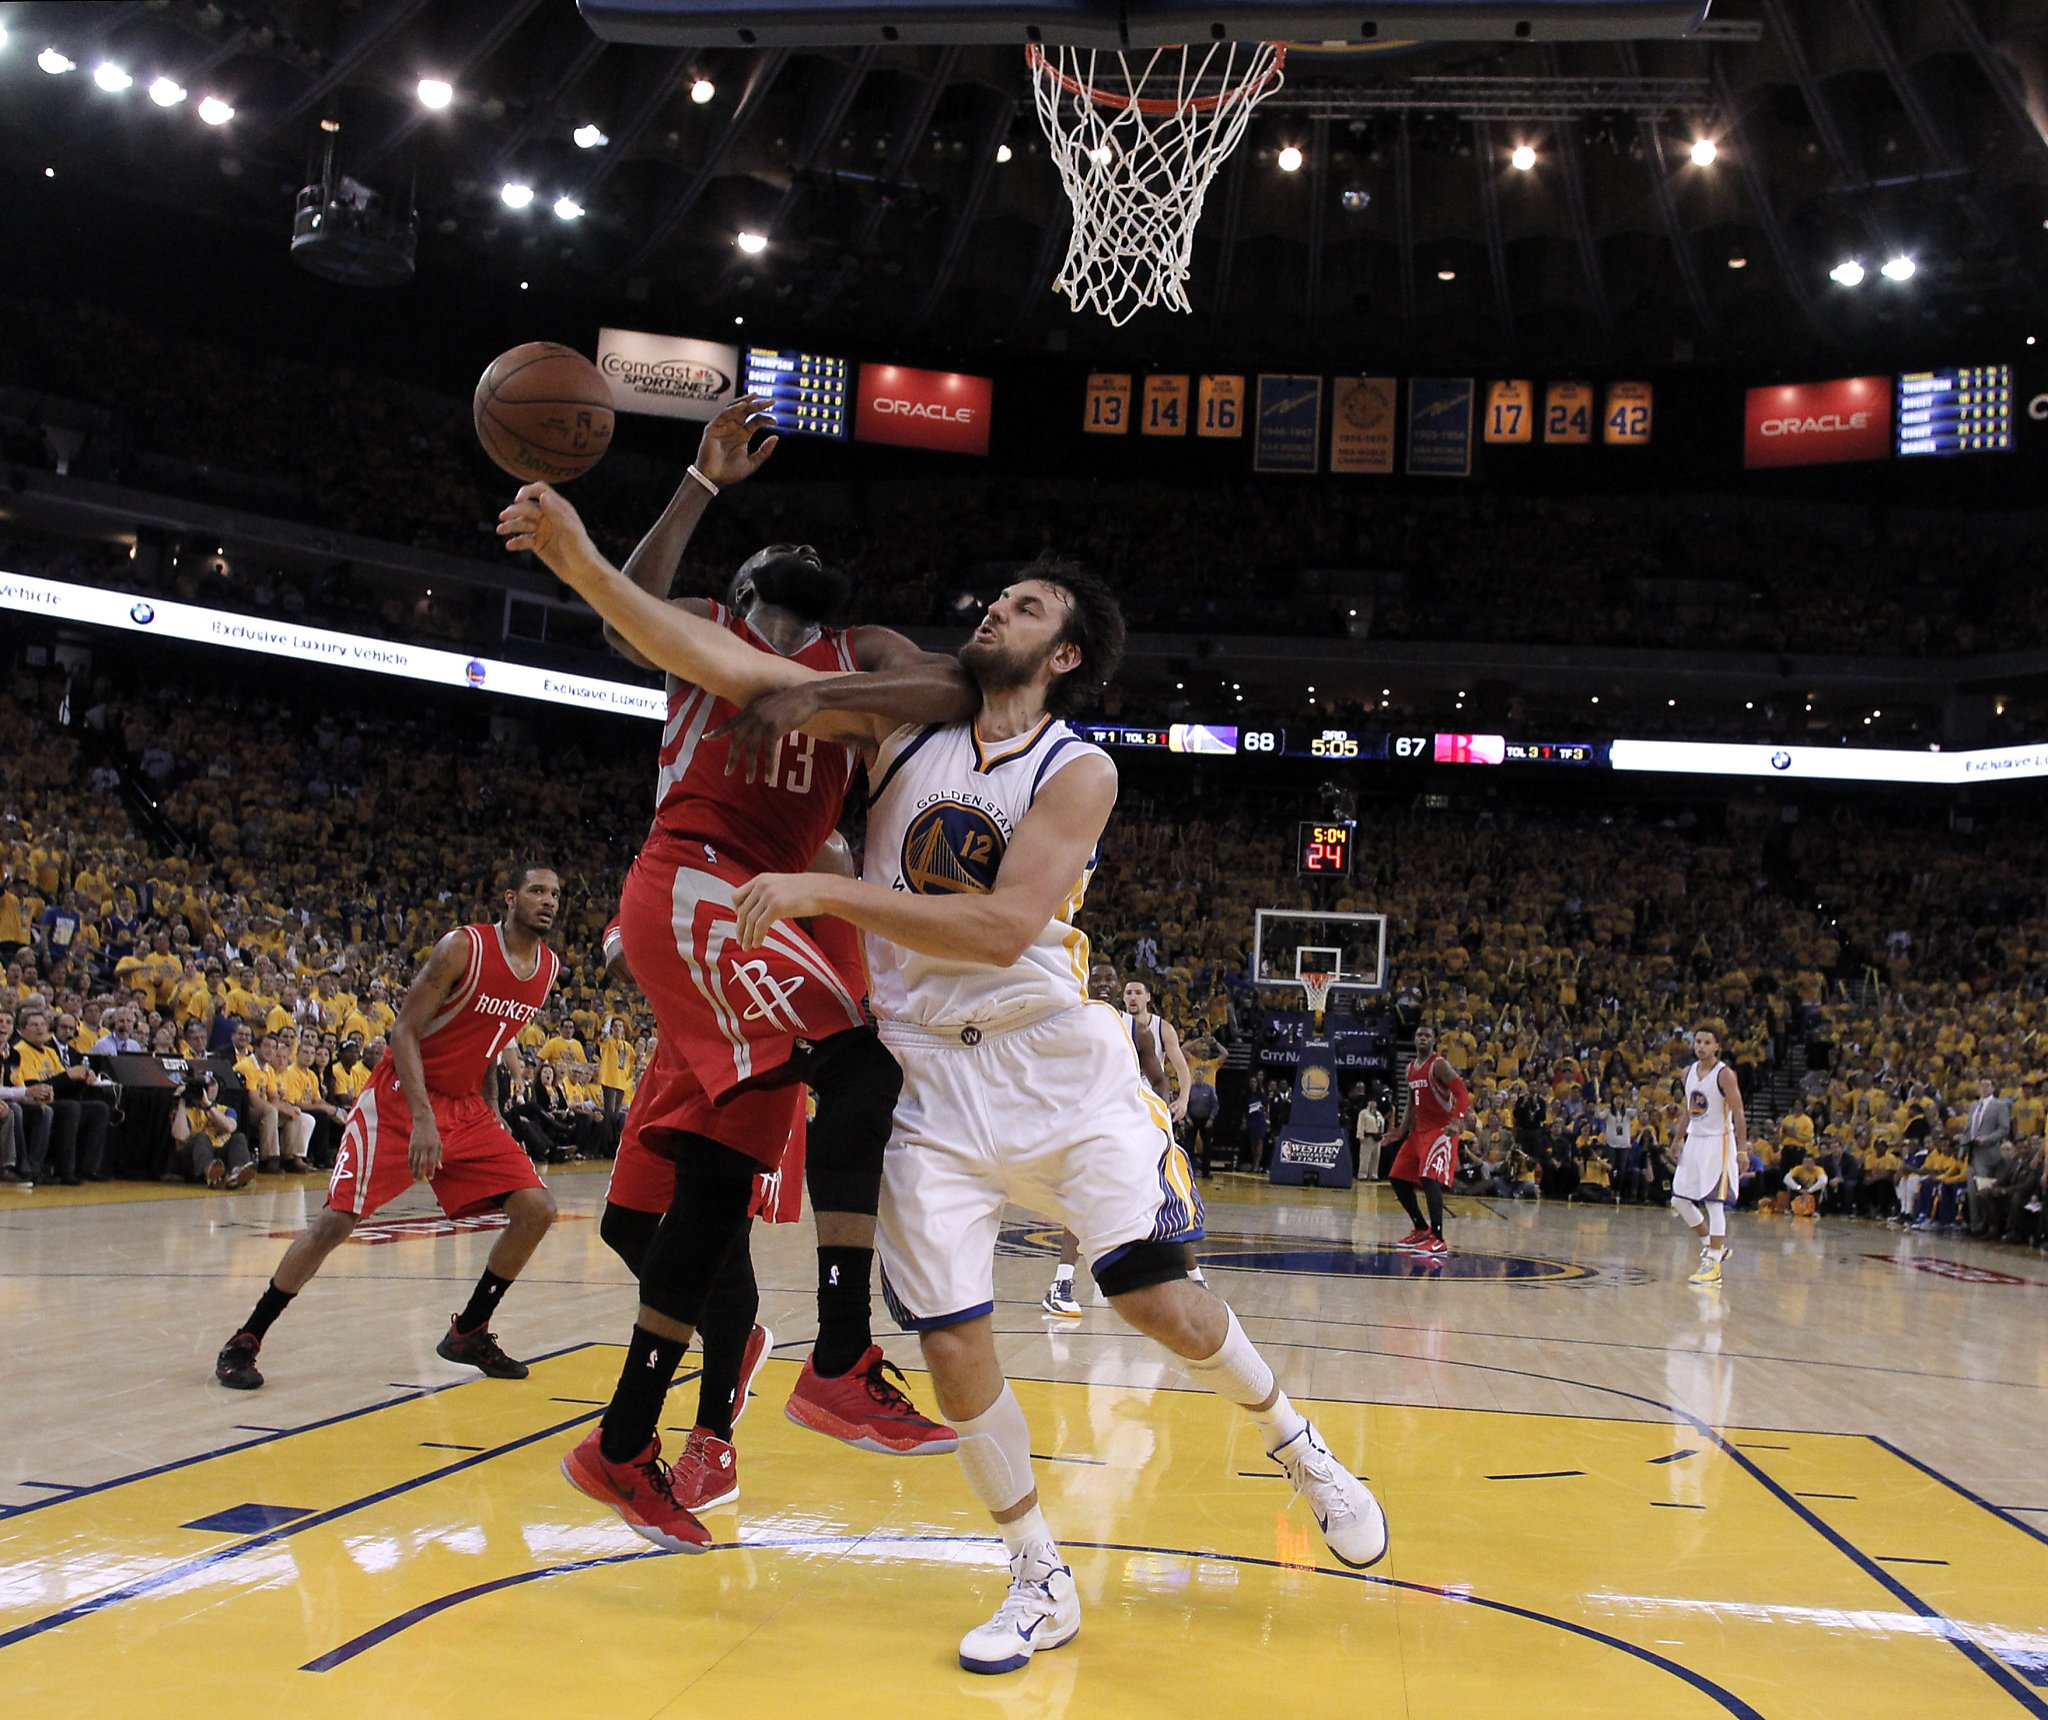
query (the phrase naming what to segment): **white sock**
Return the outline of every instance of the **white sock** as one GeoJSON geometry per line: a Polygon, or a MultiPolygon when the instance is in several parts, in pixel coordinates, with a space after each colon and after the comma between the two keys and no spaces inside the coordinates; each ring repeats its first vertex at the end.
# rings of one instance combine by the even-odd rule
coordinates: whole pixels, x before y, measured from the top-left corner
{"type": "Polygon", "coordinates": [[[972,1492],[991,1513],[1006,1511],[1031,1494],[1035,1486],[1029,1449],[1030,1439],[1025,1417],[1007,1381],[998,1397],[981,1415],[953,1422],[959,1441],[956,1454],[972,1492]]]}
{"type": "Polygon", "coordinates": [[[1275,1451],[1299,1435],[1306,1422],[1282,1391],[1276,1395],[1274,1373],[1243,1331],[1235,1315],[1226,1305],[1227,1329],[1223,1343],[1213,1355],[1201,1361],[1182,1359],[1198,1383],[1246,1409],[1263,1432],[1267,1452],[1275,1451]],[[1253,1407],[1273,1398],[1264,1410],[1253,1407]]]}
{"type": "Polygon", "coordinates": [[[1054,1282],[1055,1286],[1071,1286],[1075,1276],[1075,1266],[1068,1264],[1061,1264],[1056,1267],[1054,1282]]]}
{"type": "Polygon", "coordinates": [[[1042,1544],[1049,1547],[1054,1545],[1048,1526],[1039,1507],[1035,1504],[1027,1513],[1011,1522],[998,1525],[1008,1552],[1013,1559],[1028,1548],[1042,1544]]]}

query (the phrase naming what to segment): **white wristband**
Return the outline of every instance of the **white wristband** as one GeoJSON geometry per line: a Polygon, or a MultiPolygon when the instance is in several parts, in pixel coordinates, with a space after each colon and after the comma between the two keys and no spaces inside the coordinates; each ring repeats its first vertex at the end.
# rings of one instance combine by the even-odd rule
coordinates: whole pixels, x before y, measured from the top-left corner
{"type": "Polygon", "coordinates": [[[693,462],[687,469],[687,476],[700,484],[713,498],[720,493],[720,486],[708,478],[693,462]]]}

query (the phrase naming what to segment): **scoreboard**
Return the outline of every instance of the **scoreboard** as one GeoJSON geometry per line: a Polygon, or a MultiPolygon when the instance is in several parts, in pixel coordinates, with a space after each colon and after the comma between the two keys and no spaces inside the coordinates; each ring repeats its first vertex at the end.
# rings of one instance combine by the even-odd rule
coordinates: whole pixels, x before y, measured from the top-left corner
{"type": "Polygon", "coordinates": [[[752,348],[745,353],[744,392],[769,399],[778,431],[846,439],[848,432],[848,391],[851,366],[847,360],[793,351],[752,348]]]}
{"type": "Polygon", "coordinates": [[[1899,376],[1896,399],[1896,453],[1900,457],[1926,455],[1945,457],[1966,453],[2008,451],[2013,447],[2012,372],[2009,364],[1908,372],[1899,376]]]}
{"type": "Polygon", "coordinates": [[[1344,875],[1350,872],[1354,827],[1346,823],[1304,821],[1299,824],[1297,851],[1298,872],[1304,875],[1344,875]]]}

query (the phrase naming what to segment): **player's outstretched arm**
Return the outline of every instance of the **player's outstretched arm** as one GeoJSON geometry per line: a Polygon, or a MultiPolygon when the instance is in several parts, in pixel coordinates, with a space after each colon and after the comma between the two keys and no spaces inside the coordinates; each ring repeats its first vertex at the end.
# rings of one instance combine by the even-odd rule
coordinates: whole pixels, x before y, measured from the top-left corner
{"type": "Polygon", "coordinates": [[[781,920],[829,913],[913,951],[935,957],[1005,968],[1017,962],[1085,876],[1089,861],[1114,806],[1117,790],[1115,767],[1105,758],[1093,755],[1066,768],[1048,782],[1017,827],[989,892],[929,896],[815,874],[763,874],[742,885],[735,896],[740,942],[751,949],[781,920]]]}
{"type": "Polygon", "coordinates": [[[501,513],[497,530],[510,549],[531,551],[627,640],[646,662],[743,706],[763,693],[817,676],[817,671],[753,647],[715,622],[657,598],[630,581],[595,548],[573,506],[545,483],[529,483],[501,513]]]}

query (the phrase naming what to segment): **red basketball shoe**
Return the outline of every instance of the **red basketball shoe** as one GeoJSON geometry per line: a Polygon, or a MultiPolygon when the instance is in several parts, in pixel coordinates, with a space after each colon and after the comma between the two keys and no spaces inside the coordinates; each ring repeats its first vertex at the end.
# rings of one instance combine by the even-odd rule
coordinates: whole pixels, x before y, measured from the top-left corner
{"type": "Polygon", "coordinates": [[[1415,1246],[1413,1252],[1419,1256],[1429,1259],[1444,1259],[1449,1253],[1447,1245],[1442,1237],[1426,1233],[1423,1241],[1415,1246]]]}
{"type": "Polygon", "coordinates": [[[594,1427],[584,1440],[563,1457],[560,1467],[570,1484],[589,1497],[615,1510],[633,1531],[655,1545],[680,1553],[703,1553],[712,1543],[712,1535],[676,1497],[671,1469],[661,1461],[658,1435],[634,1460],[616,1463],[605,1458],[600,1447],[600,1429],[594,1427]]]}
{"type": "Polygon", "coordinates": [[[885,1359],[879,1346],[871,1344],[856,1366],[840,1377],[818,1376],[809,1357],[784,1411],[787,1417],[798,1424],[864,1450],[897,1455],[933,1455],[953,1452],[959,1443],[953,1428],[923,1417],[901,1388],[902,1371],[885,1359]]]}
{"type": "Polygon", "coordinates": [[[1425,1226],[1419,1226],[1393,1244],[1397,1250],[1415,1250],[1431,1238],[1432,1232],[1425,1226]]]}
{"type": "Polygon", "coordinates": [[[691,1429],[685,1448],[672,1470],[672,1492],[678,1504],[695,1514],[734,1502],[740,1494],[734,1445],[700,1427],[691,1429]]]}
{"type": "Polygon", "coordinates": [[[747,1407],[751,1382],[773,1347],[772,1331],[758,1321],[751,1329],[743,1349],[737,1387],[732,1405],[731,1420],[735,1429],[747,1407]]]}

